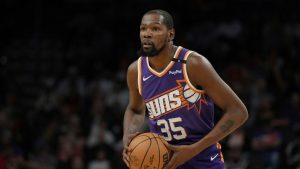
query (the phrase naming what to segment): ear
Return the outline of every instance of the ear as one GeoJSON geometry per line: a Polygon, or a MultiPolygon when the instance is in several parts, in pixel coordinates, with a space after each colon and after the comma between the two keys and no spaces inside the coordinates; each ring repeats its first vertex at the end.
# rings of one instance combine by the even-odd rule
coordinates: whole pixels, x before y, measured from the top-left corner
{"type": "Polygon", "coordinates": [[[173,28],[169,30],[169,36],[168,41],[173,41],[173,40],[175,37],[175,29],[173,28]]]}

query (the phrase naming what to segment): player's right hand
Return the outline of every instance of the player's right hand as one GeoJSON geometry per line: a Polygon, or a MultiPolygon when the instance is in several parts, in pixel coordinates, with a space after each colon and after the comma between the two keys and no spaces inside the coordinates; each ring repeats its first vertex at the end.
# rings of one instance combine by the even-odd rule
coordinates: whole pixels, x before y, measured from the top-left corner
{"type": "Polygon", "coordinates": [[[130,159],[128,155],[128,153],[132,151],[129,147],[128,148],[129,144],[133,138],[139,134],[141,133],[137,132],[136,133],[130,134],[126,136],[125,134],[123,137],[123,151],[122,156],[123,154],[123,160],[129,169],[129,165],[130,167],[129,163],[130,159]]]}
{"type": "Polygon", "coordinates": [[[194,147],[194,145],[174,145],[168,144],[168,149],[172,151],[171,159],[170,159],[168,163],[165,167],[164,169],[175,169],[189,160],[193,157],[198,153],[194,147]]]}

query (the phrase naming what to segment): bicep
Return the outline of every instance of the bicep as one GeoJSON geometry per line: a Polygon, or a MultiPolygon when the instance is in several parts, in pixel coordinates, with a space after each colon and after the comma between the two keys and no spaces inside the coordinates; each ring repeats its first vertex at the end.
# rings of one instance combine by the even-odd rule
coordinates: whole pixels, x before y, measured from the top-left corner
{"type": "Polygon", "coordinates": [[[137,66],[135,62],[134,64],[130,65],[129,69],[128,67],[127,78],[127,83],[129,91],[129,103],[127,109],[129,109],[135,113],[136,113],[140,114],[145,112],[145,106],[144,101],[138,90],[138,87],[137,66]]]}
{"type": "Polygon", "coordinates": [[[241,100],[238,97],[228,85],[222,80],[208,60],[204,57],[200,55],[198,57],[197,55],[192,57],[191,56],[190,63],[187,65],[188,73],[192,82],[196,85],[198,85],[202,87],[207,95],[213,99],[214,103],[222,109],[224,110],[231,106],[241,106],[242,104],[241,100]]]}

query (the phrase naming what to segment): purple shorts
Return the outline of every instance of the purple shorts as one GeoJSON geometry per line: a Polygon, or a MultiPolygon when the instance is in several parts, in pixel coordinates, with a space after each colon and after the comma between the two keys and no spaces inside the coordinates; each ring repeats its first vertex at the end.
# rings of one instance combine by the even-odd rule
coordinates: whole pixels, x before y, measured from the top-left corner
{"type": "Polygon", "coordinates": [[[224,161],[222,153],[220,149],[215,147],[217,147],[220,145],[214,146],[216,145],[213,145],[203,151],[184,164],[177,168],[178,169],[224,169],[224,161]]]}

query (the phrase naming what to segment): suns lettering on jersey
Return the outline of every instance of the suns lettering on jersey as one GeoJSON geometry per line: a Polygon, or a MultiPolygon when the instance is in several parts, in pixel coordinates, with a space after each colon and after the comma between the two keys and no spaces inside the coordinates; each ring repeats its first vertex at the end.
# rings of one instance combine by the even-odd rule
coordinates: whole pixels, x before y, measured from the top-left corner
{"type": "Polygon", "coordinates": [[[178,86],[177,86],[154,97],[147,100],[146,101],[146,106],[149,112],[149,115],[150,119],[154,119],[178,109],[186,106],[188,110],[195,107],[198,112],[200,111],[199,104],[200,106],[203,101],[204,100],[199,98],[201,98],[201,94],[197,94],[197,95],[193,94],[195,92],[191,92],[187,87],[183,80],[177,80],[178,86]],[[194,97],[196,95],[195,99],[192,99],[192,93],[194,97]]]}
{"type": "Polygon", "coordinates": [[[172,91],[170,91],[152,99],[146,102],[146,105],[149,111],[149,117],[151,118],[155,118],[160,116],[173,110],[175,110],[179,108],[180,107],[182,107],[183,103],[185,103],[186,102],[182,101],[182,86],[181,88],[177,88],[172,91]]]}
{"type": "Polygon", "coordinates": [[[182,88],[177,88],[176,90],[170,91],[152,99],[146,102],[146,105],[149,111],[149,117],[151,118],[155,118],[160,116],[173,110],[175,110],[180,107],[181,107],[184,102],[182,102],[182,88]]]}

